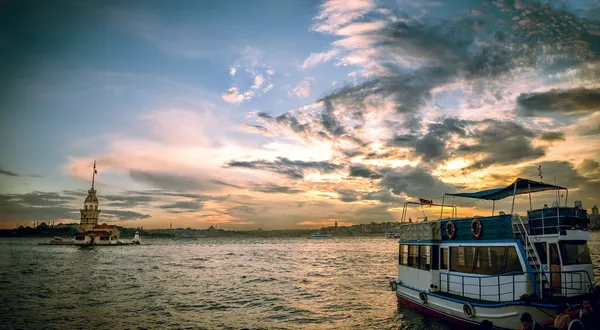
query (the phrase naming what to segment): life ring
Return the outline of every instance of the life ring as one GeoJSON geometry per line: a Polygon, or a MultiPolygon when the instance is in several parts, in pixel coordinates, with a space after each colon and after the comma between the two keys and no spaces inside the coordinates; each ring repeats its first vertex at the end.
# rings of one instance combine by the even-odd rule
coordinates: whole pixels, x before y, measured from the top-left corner
{"type": "Polygon", "coordinates": [[[454,239],[454,238],[456,234],[456,226],[452,221],[448,221],[446,224],[446,232],[449,239],[454,239]]]}
{"type": "Polygon", "coordinates": [[[424,292],[420,292],[419,295],[419,297],[421,301],[423,304],[427,304],[427,296],[424,292]]]}
{"type": "Polygon", "coordinates": [[[463,305],[463,311],[464,313],[467,318],[471,318],[475,317],[475,310],[471,303],[467,303],[463,305]]]}
{"type": "Polygon", "coordinates": [[[482,236],[483,232],[483,228],[482,223],[479,219],[474,219],[471,224],[471,231],[474,238],[478,239],[482,236]]]}
{"type": "Polygon", "coordinates": [[[568,330],[584,330],[584,327],[580,320],[576,319],[575,319],[571,321],[568,326],[568,330]]]}

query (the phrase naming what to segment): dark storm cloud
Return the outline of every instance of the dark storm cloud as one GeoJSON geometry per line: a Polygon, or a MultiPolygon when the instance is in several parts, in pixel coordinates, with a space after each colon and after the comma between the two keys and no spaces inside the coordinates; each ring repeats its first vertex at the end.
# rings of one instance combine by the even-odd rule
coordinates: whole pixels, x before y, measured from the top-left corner
{"type": "Polygon", "coordinates": [[[563,132],[544,132],[539,135],[540,140],[549,141],[565,140],[563,132]]]}
{"type": "Polygon", "coordinates": [[[48,192],[34,192],[23,194],[0,194],[0,221],[49,221],[65,219],[78,220],[80,211],[69,206],[74,197],[62,196],[58,193],[48,192]]]}
{"type": "Polygon", "coordinates": [[[253,161],[231,161],[225,165],[228,167],[240,167],[260,170],[272,172],[287,176],[288,177],[294,179],[302,179],[304,176],[304,171],[311,169],[317,170],[323,173],[330,173],[342,167],[332,163],[321,161],[320,162],[312,161],[291,160],[287,158],[279,157],[274,161],[259,160],[253,161]]]}
{"type": "Polygon", "coordinates": [[[44,192],[34,191],[36,192],[21,194],[9,194],[3,195],[5,200],[11,200],[21,204],[25,206],[44,207],[50,206],[61,206],[70,205],[71,202],[77,198],[70,196],[63,196],[58,193],[52,192],[44,192]]]}
{"type": "Polygon", "coordinates": [[[403,200],[393,195],[389,190],[385,189],[385,190],[376,191],[368,193],[362,196],[362,200],[373,200],[378,201],[382,203],[394,203],[398,204],[403,201],[403,200]]]}
{"type": "Polygon", "coordinates": [[[125,191],[124,194],[127,195],[133,195],[156,196],[175,197],[198,198],[203,198],[207,196],[199,194],[193,193],[182,192],[176,191],[170,191],[158,189],[153,190],[133,191],[125,191]]]}
{"type": "Polygon", "coordinates": [[[215,189],[217,184],[222,185],[221,181],[212,182],[209,180],[201,180],[194,177],[174,174],[152,172],[137,170],[131,170],[129,173],[132,178],[136,181],[151,185],[158,188],[166,190],[184,191],[189,190],[210,190],[215,189]]]}
{"type": "Polygon", "coordinates": [[[380,185],[389,190],[396,195],[400,195],[404,193],[410,197],[419,197],[431,199],[441,196],[445,193],[455,191],[458,187],[445,183],[431,174],[428,169],[421,167],[404,166],[400,168],[388,168],[381,171],[384,175],[380,185]]]}
{"type": "Polygon", "coordinates": [[[297,194],[303,192],[303,190],[290,187],[277,185],[273,184],[262,184],[264,185],[255,184],[250,190],[259,192],[268,193],[274,193],[293,194],[297,194]]]}
{"type": "Polygon", "coordinates": [[[575,88],[577,89],[559,90],[554,89],[547,92],[529,93],[520,94],[517,99],[517,109],[518,113],[524,116],[542,116],[550,113],[569,114],[581,112],[589,112],[600,111],[600,89],[575,88]]]}
{"type": "Polygon", "coordinates": [[[466,155],[477,156],[481,159],[479,159],[467,169],[479,169],[496,164],[516,164],[522,161],[534,159],[541,157],[545,155],[545,148],[541,147],[534,147],[531,140],[537,136],[535,132],[524,127],[514,122],[500,121],[488,119],[481,122],[487,126],[482,129],[475,129],[468,137],[477,141],[473,144],[460,144],[455,151],[455,155],[466,155]]]}
{"type": "Polygon", "coordinates": [[[594,171],[600,168],[600,163],[594,160],[590,159],[584,159],[580,165],[579,166],[580,169],[584,171],[594,171]]]}
{"type": "MultiPolygon", "coordinates": [[[[569,188],[568,201],[581,200],[590,204],[583,206],[589,209],[591,205],[600,204],[600,182],[597,175],[593,175],[589,177],[584,175],[590,173],[580,166],[577,170],[572,163],[565,161],[549,161],[525,167],[519,173],[518,177],[530,178],[535,180],[539,180],[538,171],[538,166],[542,165],[542,171],[544,178],[544,182],[554,183],[555,177],[557,185],[569,188]]],[[[593,161],[584,163],[589,166],[593,167],[599,163],[593,161]]]]}
{"type": "Polygon", "coordinates": [[[353,165],[350,165],[349,170],[350,171],[349,176],[354,177],[359,177],[375,179],[381,178],[381,174],[378,173],[374,171],[363,165],[357,164],[353,165]]]}
{"type": "Polygon", "coordinates": [[[145,205],[155,200],[152,196],[144,195],[138,195],[140,196],[133,195],[124,194],[120,195],[105,195],[100,197],[101,199],[110,201],[104,205],[115,207],[131,208],[136,206],[145,205]]]}
{"type": "Polygon", "coordinates": [[[4,175],[14,177],[27,177],[40,178],[42,177],[36,174],[31,175],[29,174],[22,174],[12,171],[5,169],[4,168],[0,166],[0,175],[4,175]]]}
{"type": "MultiPolygon", "coordinates": [[[[151,216],[147,214],[143,214],[138,212],[133,211],[111,210],[102,210],[101,215],[102,217],[107,216],[114,221],[124,221],[144,219],[150,218],[151,216]]],[[[98,222],[104,222],[101,218],[98,222]]]]}
{"type": "Polygon", "coordinates": [[[427,162],[433,160],[438,161],[448,158],[448,150],[446,147],[446,143],[451,136],[455,135],[459,137],[463,137],[467,136],[467,132],[466,128],[477,122],[464,120],[453,118],[443,118],[440,122],[428,124],[426,133],[422,136],[415,134],[410,134],[398,135],[389,140],[387,146],[407,147],[412,149],[415,157],[421,157],[423,161],[427,162]]]}
{"type": "Polygon", "coordinates": [[[353,202],[357,201],[361,199],[361,193],[354,190],[344,189],[335,190],[335,191],[339,196],[339,200],[340,200],[344,202],[353,202]]]}
{"type": "Polygon", "coordinates": [[[186,201],[180,201],[173,203],[159,206],[159,208],[167,210],[168,213],[185,213],[196,212],[202,209],[203,208],[203,204],[198,202],[186,201]]]}
{"type": "Polygon", "coordinates": [[[4,168],[0,167],[0,174],[8,176],[17,177],[21,176],[18,173],[3,169],[4,168]]]}

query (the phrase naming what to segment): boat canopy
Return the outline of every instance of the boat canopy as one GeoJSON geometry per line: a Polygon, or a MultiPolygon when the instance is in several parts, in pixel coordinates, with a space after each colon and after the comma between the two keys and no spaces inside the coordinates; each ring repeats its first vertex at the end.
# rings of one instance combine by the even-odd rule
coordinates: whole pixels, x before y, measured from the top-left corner
{"type": "Polygon", "coordinates": [[[494,200],[492,201],[503,199],[510,196],[550,190],[567,190],[567,188],[541,182],[520,178],[518,178],[517,180],[507,187],[503,188],[497,188],[469,193],[447,193],[444,195],[487,200],[494,200]]]}

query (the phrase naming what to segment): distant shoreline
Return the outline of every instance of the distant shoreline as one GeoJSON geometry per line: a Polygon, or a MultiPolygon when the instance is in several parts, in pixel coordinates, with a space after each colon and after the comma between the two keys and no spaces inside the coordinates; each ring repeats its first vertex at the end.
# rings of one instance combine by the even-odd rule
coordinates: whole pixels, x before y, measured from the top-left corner
{"type": "MultiPolygon", "coordinates": [[[[373,223],[369,224],[359,224],[351,226],[342,226],[338,227],[332,226],[313,229],[283,229],[265,230],[261,229],[253,230],[232,230],[216,229],[212,226],[208,229],[177,228],[173,229],[150,229],[118,227],[122,237],[134,237],[136,230],[139,231],[142,238],[162,238],[185,239],[212,237],[307,237],[316,232],[330,234],[335,237],[382,237],[400,224],[396,222],[373,223]]],[[[77,233],[77,224],[50,226],[43,223],[35,228],[27,227],[21,227],[13,229],[0,229],[0,237],[28,237],[35,238],[58,237],[71,237],[77,233]]]]}

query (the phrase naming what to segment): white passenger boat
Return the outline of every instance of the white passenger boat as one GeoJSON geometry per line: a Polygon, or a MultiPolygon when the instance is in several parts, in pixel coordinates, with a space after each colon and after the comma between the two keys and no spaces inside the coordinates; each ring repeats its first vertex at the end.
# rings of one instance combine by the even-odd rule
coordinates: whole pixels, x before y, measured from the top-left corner
{"type": "MultiPolygon", "coordinates": [[[[493,201],[492,216],[461,218],[457,217],[457,207],[440,204],[427,203],[441,208],[440,221],[409,223],[405,221],[407,210],[411,203],[404,204],[400,230],[398,272],[397,280],[390,282],[399,302],[434,316],[470,328],[486,320],[492,322],[495,329],[516,329],[521,326],[520,317],[524,312],[530,313],[535,321],[544,325],[550,325],[558,307],[568,303],[574,306],[581,303],[584,297],[596,297],[592,301],[598,301],[598,291],[593,275],[593,268],[587,243],[591,238],[588,230],[587,211],[582,208],[581,202],[576,202],[574,207],[561,206],[558,201],[551,207],[531,209],[531,193],[552,190],[566,190],[566,188],[525,179],[518,179],[508,187],[470,193],[457,193],[444,195],[493,201]],[[514,211],[515,195],[529,194],[530,205],[526,219],[514,211]],[[511,214],[494,213],[495,201],[513,196],[511,214]],[[452,209],[452,217],[442,219],[444,207],[452,209]]],[[[575,316],[578,311],[575,307],[572,312],[575,316]]]]}

